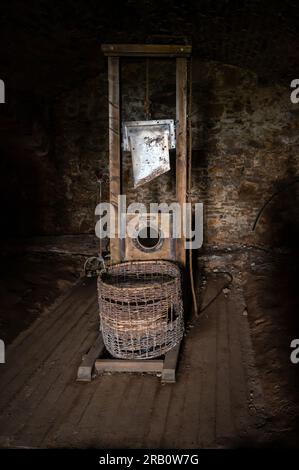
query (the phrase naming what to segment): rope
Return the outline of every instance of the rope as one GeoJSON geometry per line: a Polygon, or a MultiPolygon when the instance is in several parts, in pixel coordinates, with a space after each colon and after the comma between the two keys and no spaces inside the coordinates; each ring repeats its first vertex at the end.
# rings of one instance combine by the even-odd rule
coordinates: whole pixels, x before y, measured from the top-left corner
{"type": "Polygon", "coordinates": [[[233,277],[231,273],[227,271],[218,271],[212,273],[215,275],[223,274],[229,277],[229,279],[228,281],[207,304],[203,306],[199,312],[198,317],[217,299],[221,294],[223,291],[223,289],[227,288],[231,285],[233,281],[233,277]]]}
{"type": "Polygon", "coordinates": [[[200,309],[197,316],[196,317],[191,323],[195,326],[197,325],[204,313],[207,308],[216,301],[219,296],[223,293],[223,289],[227,288],[232,284],[233,280],[233,276],[230,272],[226,271],[220,271],[214,272],[213,270],[212,274],[214,275],[223,274],[229,277],[229,279],[221,288],[209,302],[200,309]]]}
{"type": "Polygon", "coordinates": [[[151,102],[149,98],[149,59],[146,59],[146,81],[145,92],[144,107],[145,117],[146,115],[146,120],[149,120],[151,116],[150,110],[151,106],[151,102]]]}

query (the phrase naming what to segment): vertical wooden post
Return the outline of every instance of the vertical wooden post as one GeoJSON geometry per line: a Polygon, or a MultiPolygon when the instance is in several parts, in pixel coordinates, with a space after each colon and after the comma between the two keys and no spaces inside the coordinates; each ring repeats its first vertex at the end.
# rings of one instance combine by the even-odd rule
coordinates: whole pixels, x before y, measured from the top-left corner
{"type": "MultiPolygon", "coordinates": [[[[176,198],[178,203],[179,201],[182,211],[183,207],[183,203],[186,202],[187,180],[187,170],[186,166],[187,156],[187,58],[177,58],[176,61],[176,137],[176,198]]],[[[176,259],[185,267],[186,261],[185,240],[183,232],[183,226],[181,223],[181,238],[177,239],[176,252],[176,259]]]]}
{"type": "Polygon", "coordinates": [[[114,263],[120,262],[121,258],[120,249],[120,242],[118,230],[118,196],[121,192],[121,171],[120,148],[120,94],[119,71],[119,57],[108,57],[108,71],[109,93],[109,159],[110,203],[114,206],[115,212],[115,221],[116,225],[115,238],[111,238],[110,241],[111,258],[114,263]]]}

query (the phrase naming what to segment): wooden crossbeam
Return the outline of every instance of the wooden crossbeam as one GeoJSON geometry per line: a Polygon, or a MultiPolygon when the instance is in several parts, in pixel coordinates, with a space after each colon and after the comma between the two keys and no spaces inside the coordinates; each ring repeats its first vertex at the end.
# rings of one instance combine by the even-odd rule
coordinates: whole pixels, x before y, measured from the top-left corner
{"type": "Polygon", "coordinates": [[[187,57],[191,55],[192,47],[189,45],[159,45],[137,44],[103,44],[102,49],[103,53],[107,56],[115,56],[119,57],[123,56],[140,57],[187,57]]]}

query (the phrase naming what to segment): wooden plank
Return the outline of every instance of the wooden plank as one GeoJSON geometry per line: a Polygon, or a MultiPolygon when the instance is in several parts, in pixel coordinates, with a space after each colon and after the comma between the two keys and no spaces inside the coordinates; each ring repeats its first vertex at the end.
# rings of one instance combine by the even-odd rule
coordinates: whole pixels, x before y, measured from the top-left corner
{"type": "Polygon", "coordinates": [[[158,380],[152,380],[152,376],[148,375],[147,376],[143,375],[140,379],[142,386],[137,397],[136,405],[132,417],[132,421],[136,424],[136,429],[132,430],[129,444],[131,448],[137,448],[144,449],[147,444],[147,440],[148,424],[150,422],[152,413],[156,405],[155,399],[158,388],[161,388],[160,384],[158,380]],[[146,403],[146,406],[143,404],[146,403]]]}
{"type": "Polygon", "coordinates": [[[177,444],[181,448],[199,448],[200,410],[201,396],[200,396],[202,381],[202,376],[203,370],[201,360],[201,343],[200,326],[197,325],[189,331],[185,340],[183,353],[180,359],[180,369],[182,380],[179,380],[175,388],[179,388],[182,381],[186,386],[182,387],[185,398],[182,412],[181,413],[181,425],[177,433],[179,437],[177,444]]]}
{"type": "MultiPolygon", "coordinates": [[[[143,376],[133,378],[130,374],[121,374],[116,377],[114,373],[109,375],[102,375],[100,379],[93,382],[96,387],[96,391],[82,416],[80,423],[80,439],[86,439],[93,448],[117,448],[119,444],[121,435],[121,442],[124,442],[125,436],[129,435],[127,425],[135,405],[138,406],[138,397],[134,391],[136,384],[143,381],[143,376]],[[99,433],[99,422],[101,429],[106,431],[103,433],[99,433]],[[99,403],[99,396],[101,396],[101,400],[99,403]]],[[[92,387],[90,385],[84,388],[92,387]]]]}
{"type": "Polygon", "coordinates": [[[102,49],[103,53],[107,56],[121,56],[150,57],[185,57],[191,55],[192,47],[189,45],[160,45],[138,44],[103,44],[102,49]]]}
{"type": "Polygon", "coordinates": [[[176,369],[177,365],[180,346],[180,342],[171,350],[167,353],[166,353],[163,366],[162,375],[161,381],[164,383],[175,383],[176,379],[175,375],[176,373],[176,369]]]}
{"type": "Polygon", "coordinates": [[[92,346],[87,354],[83,356],[81,364],[78,369],[77,377],[77,381],[90,382],[92,377],[92,373],[96,359],[103,353],[105,349],[101,333],[99,334],[95,342],[92,346]]]}
{"type": "MultiPolygon", "coordinates": [[[[9,362],[9,367],[22,375],[25,370],[34,368],[21,385],[20,390],[9,389],[10,403],[0,412],[0,443],[2,447],[15,447],[19,446],[38,447],[121,448],[125,447],[160,448],[186,448],[236,446],[252,437],[262,442],[264,428],[256,427],[256,418],[260,416],[260,409],[249,413],[248,398],[255,378],[247,367],[253,367],[252,360],[248,361],[251,347],[246,338],[247,318],[241,315],[241,300],[236,294],[222,295],[205,310],[199,326],[192,328],[186,337],[179,382],[176,386],[167,385],[160,387],[158,379],[148,376],[133,376],[129,374],[103,376],[86,386],[75,382],[76,368],[83,354],[96,337],[96,327],[91,324],[91,320],[96,322],[97,304],[95,295],[92,305],[88,306],[91,288],[81,292],[82,311],[70,306],[66,311],[59,309],[60,324],[52,311],[51,316],[57,321],[47,325],[50,340],[38,341],[39,327],[33,337],[28,336],[19,343],[26,348],[19,353],[24,356],[22,363],[14,360],[9,362]],[[238,429],[233,426],[233,434],[227,434],[225,420],[229,419],[228,408],[229,402],[226,394],[223,410],[218,400],[229,384],[233,393],[230,404],[232,413],[238,429]],[[28,352],[37,347],[40,352],[39,356],[28,352]],[[64,334],[55,344],[51,344],[60,332],[64,334]],[[222,383],[221,375],[228,373],[229,377],[222,383]],[[219,336],[228,335],[226,341],[222,341],[219,336]],[[49,352],[44,356],[45,348],[49,352]],[[242,375],[240,368],[245,368],[242,375]],[[221,429],[219,418],[221,412],[221,429]]],[[[223,286],[209,277],[204,302],[205,306],[223,286]]]]}
{"type": "MultiPolygon", "coordinates": [[[[103,420],[106,424],[105,440],[101,442],[101,448],[119,448],[119,441],[116,437],[115,428],[121,439],[123,448],[136,448],[138,444],[134,440],[136,434],[140,436],[144,428],[144,423],[139,427],[134,418],[135,413],[138,408],[147,408],[148,404],[142,396],[143,385],[146,380],[146,377],[141,375],[132,377],[132,375],[124,374],[120,377],[115,377],[115,375],[110,375],[117,383],[126,381],[125,388],[123,390],[123,399],[118,400],[118,404],[117,415],[112,416],[110,421],[103,416],[103,420]],[[131,429],[128,433],[128,423],[131,423],[134,422],[134,430],[131,429]]],[[[148,382],[148,387],[150,387],[149,382],[156,385],[158,382],[157,378],[147,376],[148,382]]],[[[102,427],[102,415],[96,424],[97,427],[100,421],[102,427]]],[[[100,381],[107,380],[108,376],[103,376],[100,381]]],[[[110,392],[109,402],[112,404],[110,397],[112,396],[110,392]]],[[[111,405],[116,408],[114,399],[114,405],[111,405]]]]}
{"type": "Polygon", "coordinates": [[[0,410],[4,408],[9,401],[19,393],[21,393],[23,386],[38,369],[51,355],[80,319],[82,315],[86,312],[95,301],[96,295],[96,287],[93,279],[85,281],[86,285],[74,290],[74,294],[75,298],[73,304],[71,301],[73,297],[67,298],[67,305],[65,310],[60,308],[60,306],[49,315],[51,322],[37,322],[38,326],[32,335],[29,335],[24,338],[24,342],[20,345],[16,344],[15,353],[7,364],[14,364],[14,367],[8,367],[6,376],[1,378],[0,410]],[[61,316],[56,317],[57,310],[61,316]],[[44,332],[44,323],[46,324],[46,328],[44,332]]]}
{"type": "MultiPolygon", "coordinates": [[[[40,445],[45,436],[49,433],[56,420],[61,419],[65,414],[66,410],[76,397],[74,389],[71,397],[66,397],[67,390],[73,386],[75,377],[75,368],[81,354],[87,348],[91,341],[90,334],[86,331],[89,329],[85,314],[83,314],[80,321],[65,339],[65,341],[61,342],[53,354],[43,365],[40,371],[33,375],[26,384],[27,394],[22,393],[14,399],[13,405],[10,409],[10,416],[4,426],[6,435],[13,436],[14,442],[25,443],[30,447],[40,445]],[[65,401],[61,407],[61,399],[65,401]]],[[[91,317],[96,314],[96,303],[94,307],[90,312],[91,317]]]]}
{"type": "MultiPolygon", "coordinates": [[[[219,298],[210,304],[205,311],[200,324],[200,333],[201,337],[199,347],[198,356],[202,365],[202,371],[200,395],[201,398],[199,406],[200,421],[199,432],[199,446],[205,448],[215,446],[216,428],[216,393],[218,385],[216,381],[217,377],[216,372],[217,363],[216,365],[217,335],[217,318],[219,310],[224,307],[219,298]]],[[[204,306],[209,300],[214,298],[224,284],[219,285],[218,281],[210,277],[208,281],[204,295],[204,306]]]]}
{"type": "MultiPolygon", "coordinates": [[[[218,305],[222,302],[222,307],[218,309],[217,320],[217,338],[216,359],[217,363],[216,378],[217,383],[216,394],[216,436],[217,444],[225,446],[227,442],[231,442],[235,434],[232,416],[232,412],[233,404],[231,403],[230,386],[229,346],[228,325],[228,316],[234,316],[234,312],[231,312],[228,307],[228,301],[223,295],[218,298],[218,305]]],[[[225,283],[225,277],[222,282],[225,283]]],[[[229,295],[232,295],[231,290],[229,295]]]]}
{"type": "MultiPolygon", "coordinates": [[[[187,154],[187,59],[183,58],[178,58],[176,61],[176,121],[177,119],[176,128],[176,198],[182,208],[184,203],[186,202],[187,182],[187,170],[186,166],[187,154]]],[[[183,222],[181,225],[181,238],[177,239],[176,254],[177,260],[185,267],[186,261],[185,239],[183,235],[183,222]]]]}
{"type": "MultiPolygon", "coordinates": [[[[27,329],[22,332],[6,350],[6,354],[7,362],[11,363],[17,361],[21,358],[24,359],[28,351],[28,345],[27,341],[29,337],[31,343],[35,345],[50,328],[61,318],[64,313],[74,302],[79,296],[82,287],[86,282],[85,278],[80,278],[67,292],[57,298],[57,299],[48,310],[46,309],[42,312],[41,316],[27,329]]],[[[8,381],[14,376],[18,375],[18,372],[11,368],[1,368],[0,372],[1,390],[3,392],[6,376],[8,375],[8,381]]]]}
{"type": "Polygon", "coordinates": [[[238,307],[236,307],[236,302],[231,295],[228,299],[228,324],[229,346],[230,346],[229,357],[230,390],[232,409],[231,409],[234,426],[238,435],[241,436],[248,435],[254,418],[251,414],[249,407],[250,390],[252,390],[247,374],[246,367],[252,351],[245,349],[243,352],[244,344],[244,332],[240,327],[240,323],[243,319],[240,313],[241,313],[238,307]]]}
{"type": "Polygon", "coordinates": [[[139,360],[105,359],[99,359],[95,361],[95,368],[98,373],[105,372],[161,372],[163,368],[163,360],[139,360]]]}
{"type": "MultiPolygon", "coordinates": [[[[162,448],[162,440],[163,440],[166,428],[167,415],[173,411],[170,405],[171,401],[171,397],[173,392],[173,386],[165,386],[158,386],[156,389],[156,393],[154,399],[154,405],[152,408],[148,423],[144,423],[144,430],[147,426],[147,431],[145,437],[145,442],[142,448],[157,449],[162,448]]],[[[168,442],[165,447],[170,448],[170,446],[167,446],[168,442]]]]}
{"type": "MultiPolygon", "coordinates": [[[[24,238],[12,239],[3,241],[2,247],[4,254],[17,253],[51,253],[66,254],[86,256],[96,256],[99,250],[98,244],[99,240],[95,235],[83,234],[85,235],[72,235],[50,236],[41,236],[29,238],[24,238]]],[[[107,240],[103,240],[102,247],[106,249],[107,240]]]]}
{"type": "MultiPolygon", "coordinates": [[[[87,390],[92,389],[92,385],[85,387],[80,384],[75,382],[76,376],[76,367],[80,356],[97,337],[90,331],[88,335],[84,340],[79,350],[79,354],[73,352],[72,359],[68,360],[68,356],[72,351],[72,346],[70,345],[65,348],[60,365],[61,367],[61,375],[56,384],[42,400],[39,407],[34,413],[30,424],[31,432],[28,427],[28,435],[31,440],[31,434],[35,434],[39,436],[37,441],[39,447],[45,447],[57,439],[58,431],[62,424],[68,422],[73,416],[74,408],[79,400],[82,407],[86,406],[85,398],[88,394],[82,394],[82,390],[87,390]],[[47,429],[44,427],[47,421],[47,429]]],[[[81,332],[91,330],[90,326],[85,325],[81,327],[81,332]]],[[[78,347],[78,341],[76,335],[71,338],[78,347]]],[[[34,442],[29,441],[30,445],[34,445],[34,442]]]]}
{"type": "Polygon", "coordinates": [[[113,206],[115,210],[115,223],[116,229],[115,238],[110,238],[111,258],[113,262],[120,262],[121,258],[120,245],[120,240],[118,236],[118,229],[117,225],[118,217],[118,197],[121,192],[121,171],[120,148],[120,108],[119,69],[119,59],[116,57],[108,57],[108,71],[109,93],[109,158],[110,186],[109,190],[110,194],[110,202],[113,206]]]}

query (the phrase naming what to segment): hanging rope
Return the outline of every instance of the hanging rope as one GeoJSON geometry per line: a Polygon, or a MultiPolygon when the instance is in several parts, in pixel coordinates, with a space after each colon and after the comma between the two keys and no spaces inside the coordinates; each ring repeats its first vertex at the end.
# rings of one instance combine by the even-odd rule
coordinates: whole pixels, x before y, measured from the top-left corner
{"type": "MultiPolygon", "coordinates": [[[[187,120],[188,124],[188,173],[187,194],[188,202],[192,202],[191,194],[192,186],[192,58],[190,58],[189,67],[189,88],[188,111],[188,116],[187,120]]],[[[192,249],[189,249],[189,267],[190,279],[194,309],[194,313],[197,318],[198,314],[198,308],[196,295],[194,283],[193,262],[192,253],[193,255],[192,249]]]]}
{"type": "Polygon", "coordinates": [[[146,120],[149,120],[151,116],[150,110],[151,106],[151,102],[149,98],[149,59],[146,59],[146,81],[145,92],[144,107],[145,117],[146,115],[146,120]]]}

